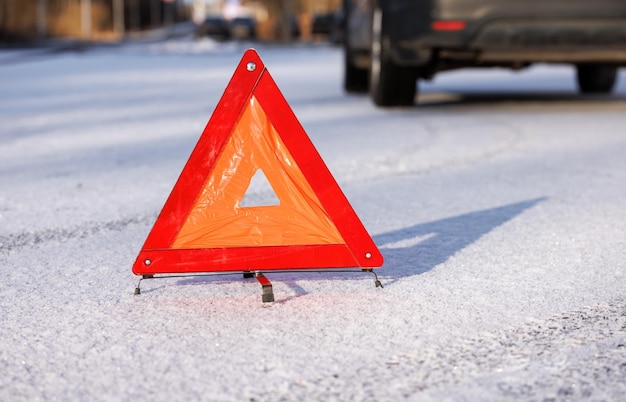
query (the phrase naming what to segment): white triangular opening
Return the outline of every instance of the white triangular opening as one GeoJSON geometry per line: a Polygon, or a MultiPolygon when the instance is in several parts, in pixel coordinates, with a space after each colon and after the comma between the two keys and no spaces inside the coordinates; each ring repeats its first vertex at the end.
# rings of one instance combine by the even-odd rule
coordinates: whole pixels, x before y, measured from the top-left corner
{"type": "Polygon", "coordinates": [[[280,204],[280,200],[273,189],[262,169],[258,169],[252,177],[249,185],[240,203],[240,207],[276,206],[280,204]]]}

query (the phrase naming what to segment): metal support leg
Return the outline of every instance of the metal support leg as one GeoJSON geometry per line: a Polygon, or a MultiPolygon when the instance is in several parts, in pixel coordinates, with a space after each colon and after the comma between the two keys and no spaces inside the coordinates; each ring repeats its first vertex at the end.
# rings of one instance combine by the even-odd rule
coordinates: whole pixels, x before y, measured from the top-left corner
{"type": "Polygon", "coordinates": [[[272,285],[270,281],[261,273],[255,273],[256,278],[262,286],[262,303],[270,302],[274,302],[274,297],[272,285]]]}
{"type": "Polygon", "coordinates": [[[374,275],[375,279],[375,287],[378,287],[383,288],[383,286],[379,279],[378,278],[376,273],[371,269],[365,269],[362,271],[367,272],[368,272],[374,275]]]}
{"type": "Polygon", "coordinates": [[[140,287],[141,281],[145,279],[149,279],[155,277],[152,275],[143,275],[142,278],[140,278],[136,288],[135,289],[134,293],[135,295],[139,295],[141,294],[140,287]]]}

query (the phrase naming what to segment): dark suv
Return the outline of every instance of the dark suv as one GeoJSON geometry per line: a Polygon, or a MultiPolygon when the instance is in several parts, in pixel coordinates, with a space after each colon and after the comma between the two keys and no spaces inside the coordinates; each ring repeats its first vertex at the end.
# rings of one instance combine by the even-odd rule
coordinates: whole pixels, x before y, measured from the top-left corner
{"type": "Polygon", "coordinates": [[[413,105],[417,89],[416,79],[430,79],[439,71],[467,67],[507,67],[515,69],[526,67],[533,63],[568,63],[576,66],[579,89],[584,93],[610,93],[614,87],[618,67],[626,64],[626,0],[343,0],[345,61],[344,86],[348,92],[368,92],[377,106],[413,105]]]}

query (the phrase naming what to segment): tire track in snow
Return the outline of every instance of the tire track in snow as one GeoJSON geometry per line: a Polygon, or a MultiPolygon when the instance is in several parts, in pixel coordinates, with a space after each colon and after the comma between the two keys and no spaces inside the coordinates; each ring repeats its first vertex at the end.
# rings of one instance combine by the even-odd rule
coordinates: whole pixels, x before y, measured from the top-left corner
{"type": "MultiPolygon", "coordinates": [[[[331,395],[341,395],[344,400],[421,400],[425,401],[458,400],[462,401],[485,400],[527,401],[532,400],[557,401],[584,400],[623,400],[626,392],[626,298],[621,298],[604,304],[555,315],[549,318],[534,320],[520,326],[459,340],[454,343],[387,358],[383,365],[369,366],[360,369],[364,384],[355,383],[342,373],[304,380],[302,385],[290,388],[297,395],[286,400],[301,400],[312,387],[320,394],[316,399],[332,399],[331,395]]],[[[271,395],[264,395],[257,400],[272,400],[271,395]]]]}
{"type": "Polygon", "coordinates": [[[117,231],[121,231],[131,226],[138,225],[148,225],[154,222],[156,215],[145,215],[128,217],[102,222],[87,222],[77,226],[69,227],[46,229],[35,231],[28,231],[4,236],[0,236],[0,254],[7,254],[11,252],[35,246],[49,242],[65,242],[74,239],[81,239],[107,232],[117,231]]]}
{"type": "Polygon", "coordinates": [[[364,179],[374,179],[402,175],[426,174],[462,166],[470,166],[491,161],[520,152],[532,145],[536,139],[522,128],[509,124],[504,118],[478,115],[467,119],[463,117],[444,124],[436,120],[426,119],[420,123],[424,130],[419,143],[407,144],[400,149],[395,149],[390,153],[385,153],[367,160],[354,161],[343,169],[345,180],[364,179]],[[466,133],[460,137],[458,133],[458,126],[465,127],[466,133]]]}

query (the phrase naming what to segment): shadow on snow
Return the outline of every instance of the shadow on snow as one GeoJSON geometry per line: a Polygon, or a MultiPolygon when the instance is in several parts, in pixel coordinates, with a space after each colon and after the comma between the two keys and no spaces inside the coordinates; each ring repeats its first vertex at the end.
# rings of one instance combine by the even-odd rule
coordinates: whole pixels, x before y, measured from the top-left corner
{"type": "MultiPolygon", "coordinates": [[[[543,197],[451,217],[431,222],[423,223],[374,236],[373,239],[380,248],[385,258],[385,262],[382,268],[376,270],[385,286],[392,284],[400,279],[422,274],[443,263],[455,254],[477,241],[481,237],[546,199],[543,197]]],[[[266,271],[272,281],[283,282],[296,294],[281,301],[283,302],[308,293],[298,282],[303,279],[345,279],[355,275],[329,271],[325,272],[313,271],[309,273],[298,273],[296,278],[292,274],[266,271]]],[[[200,285],[226,283],[232,283],[234,279],[232,276],[197,276],[178,280],[176,285],[200,285]]]]}
{"type": "Polygon", "coordinates": [[[420,224],[375,236],[374,240],[381,250],[385,258],[385,263],[380,272],[387,279],[386,284],[392,283],[401,278],[417,275],[427,272],[478,240],[479,238],[517,216],[529,208],[545,200],[545,198],[533,199],[435,221],[420,224]]]}

